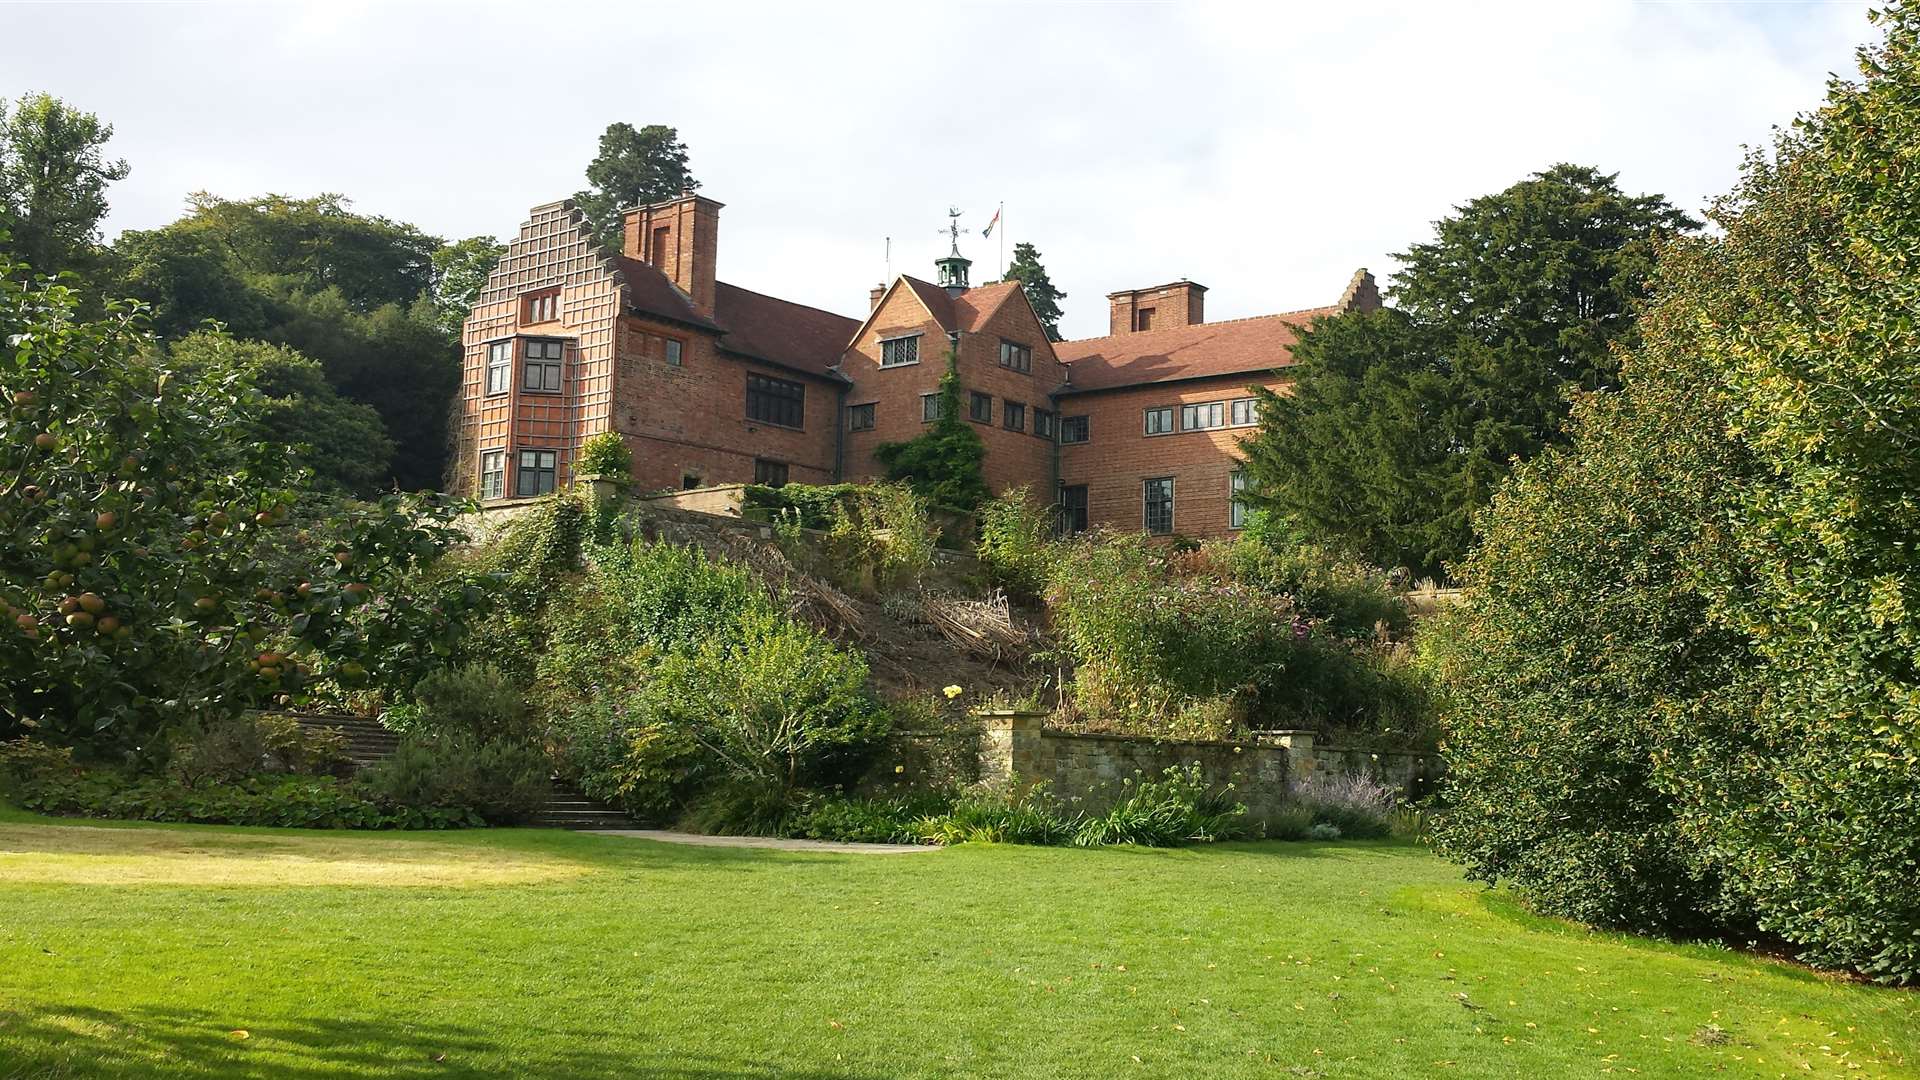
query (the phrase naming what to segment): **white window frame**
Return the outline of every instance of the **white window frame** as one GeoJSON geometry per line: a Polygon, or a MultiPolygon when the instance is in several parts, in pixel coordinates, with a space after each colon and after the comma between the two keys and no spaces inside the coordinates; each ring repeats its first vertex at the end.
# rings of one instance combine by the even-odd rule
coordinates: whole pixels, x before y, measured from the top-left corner
{"type": "Polygon", "coordinates": [[[506,497],[507,448],[482,449],[479,453],[479,498],[483,500],[498,500],[506,497]]]}
{"type": "Polygon", "coordinates": [[[666,338],[664,346],[664,358],[666,363],[671,366],[679,367],[683,366],[684,354],[684,343],[678,339],[666,338]]]}
{"type": "Polygon", "coordinates": [[[1175,532],[1176,514],[1176,478],[1171,476],[1147,477],[1142,482],[1143,509],[1142,514],[1143,529],[1150,535],[1171,535],[1175,532]],[[1150,485],[1166,484],[1166,517],[1167,527],[1163,530],[1155,530],[1151,516],[1151,501],[1148,496],[1150,485]]]}
{"type": "Polygon", "coordinates": [[[1238,427],[1258,426],[1259,420],[1259,401],[1255,398],[1241,398],[1230,401],[1229,418],[1229,426],[1238,427]]]}
{"type": "Polygon", "coordinates": [[[1247,507],[1241,498],[1247,487],[1247,472],[1243,469],[1235,469],[1229,475],[1229,528],[1235,530],[1244,529],[1247,507]]]}
{"type": "Polygon", "coordinates": [[[880,367],[885,368],[911,366],[919,363],[918,343],[922,335],[918,333],[880,339],[880,367]],[[901,353],[907,354],[905,358],[900,358],[901,353]]]}
{"type": "Polygon", "coordinates": [[[1227,426],[1227,403],[1222,401],[1185,404],[1181,406],[1180,431],[1195,431],[1216,430],[1227,426]],[[1211,422],[1205,423],[1197,422],[1204,413],[1211,422]]]}
{"type": "Polygon", "coordinates": [[[511,393],[514,377],[515,342],[512,338],[488,343],[484,368],[484,396],[492,397],[511,393]]]}

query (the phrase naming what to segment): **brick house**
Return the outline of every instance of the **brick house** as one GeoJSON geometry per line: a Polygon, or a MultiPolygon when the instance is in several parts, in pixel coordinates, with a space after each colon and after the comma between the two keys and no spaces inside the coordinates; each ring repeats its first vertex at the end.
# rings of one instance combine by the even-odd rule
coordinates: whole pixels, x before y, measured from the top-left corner
{"type": "Polygon", "coordinates": [[[618,431],[633,453],[636,485],[643,489],[688,488],[728,482],[818,483],[878,477],[877,445],[913,437],[931,420],[950,353],[962,384],[962,407],[986,443],[985,478],[995,492],[1018,486],[1058,497],[1068,524],[1220,536],[1239,523],[1230,505],[1237,441],[1252,425],[1247,385],[1282,386],[1295,327],[1320,314],[1380,304],[1371,276],[1361,270],[1338,306],[1215,324],[1204,323],[1204,287],[1188,282],[1112,294],[1112,334],[1081,342],[1052,343],[1017,283],[969,285],[969,262],[956,250],[939,261],[936,283],[902,275],[872,292],[862,321],[733,286],[716,278],[720,202],[690,195],[625,211],[622,253],[600,250],[578,209],[566,201],[534,208],[480,294],[465,327],[451,488],[489,501],[537,496],[571,482],[570,465],[588,436],[618,431]]]}

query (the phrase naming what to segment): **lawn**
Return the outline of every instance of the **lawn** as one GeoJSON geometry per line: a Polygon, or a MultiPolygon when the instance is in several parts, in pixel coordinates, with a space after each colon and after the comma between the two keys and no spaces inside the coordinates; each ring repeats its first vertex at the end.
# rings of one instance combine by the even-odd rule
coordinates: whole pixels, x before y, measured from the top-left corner
{"type": "Polygon", "coordinates": [[[929,854],[874,856],[708,849],[534,830],[388,835],[66,823],[0,811],[0,1077],[642,1076],[672,1078],[1491,1076],[1913,1076],[1920,1056],[1920,994],[1862,986],[1723,951],[1586,933],[1530,917],[1417,847],[1396,843],[1226,845],[1176,851],[965,846],[929,854]]]}

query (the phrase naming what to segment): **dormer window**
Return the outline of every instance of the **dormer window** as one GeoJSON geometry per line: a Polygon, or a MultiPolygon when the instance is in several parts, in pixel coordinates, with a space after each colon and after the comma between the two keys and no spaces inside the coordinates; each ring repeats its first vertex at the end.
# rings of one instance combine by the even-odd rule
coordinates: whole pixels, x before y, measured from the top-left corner
{"type": "Polygon", "coordinates": [[[521,318],[522,324],[534,324],[554,321],[558,319],[558,304],[560,289],[553,288],[523,295],[521,318]]]}
{"type": "Polygon", "coordinates": [[[882,367],[893,367],[918,363],[918,342],[921,335],[915,334],[880,341],[882,367]]]}

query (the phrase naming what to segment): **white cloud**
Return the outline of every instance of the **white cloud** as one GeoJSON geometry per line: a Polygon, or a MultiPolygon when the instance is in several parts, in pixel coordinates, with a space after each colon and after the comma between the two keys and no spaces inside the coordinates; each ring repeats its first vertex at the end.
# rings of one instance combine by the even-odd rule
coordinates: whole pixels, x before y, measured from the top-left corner
{"type": "MultiPolygon", "coordinates": [[[[1851,72],[1851,48],[1873,36],[1862,5],[1623,4],[970,4],[819,7],[776,3],[464,5],[338,3],[0,6],[0,96],[41,88],[103,115],[135,172],[114,190],[110,229],[155,227],[178,215],[185,193],[346,192],[361,206],[449,236],[511,233],[528,207],[575,191],[600,129],[612,120],[678,125],[708,193],[724,202],[721,275],[740,284],[856,315],[882,272],[883,237],[893,236],[894,269],[930,275],[946,204],[962,205],[974,229],[1005,199],[1011,240],[1035,241],[1068,299],[1066,328],[1074,337],[1105,332],[1105,292],[1186,276],[1210,285],[1209,315],[1226,318],[1330,302],[1356,265],[1380,272],[1452,205],[1564,159],[1618,171],[1629,190],[1659,191],[1695,210],[1734,181],[1740,149],[1819,101],[1828,72],[1851,72]]],[[[998,244],[973,237],[965,246],[981,278],[993,276],[998,244]]]]}

